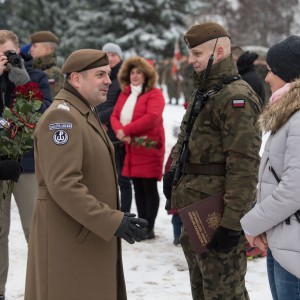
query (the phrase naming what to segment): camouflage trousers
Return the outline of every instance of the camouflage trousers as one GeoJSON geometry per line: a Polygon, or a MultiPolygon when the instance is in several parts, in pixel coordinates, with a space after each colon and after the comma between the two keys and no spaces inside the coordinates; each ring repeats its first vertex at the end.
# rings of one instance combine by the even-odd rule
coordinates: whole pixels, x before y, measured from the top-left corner
{"type": "Polygon", "coordinates": [[[209,250],[200,256],[194,252],[185,230],[183,230],[180,239],[183,250],[188,264],[192,294],[193,300],[250,300],[245,285],[245,277],[247,266],[247,262],[245,250],[245,238],[241,237],[239,245],[229,252],[217,252],[213,250],[209,250]]]}

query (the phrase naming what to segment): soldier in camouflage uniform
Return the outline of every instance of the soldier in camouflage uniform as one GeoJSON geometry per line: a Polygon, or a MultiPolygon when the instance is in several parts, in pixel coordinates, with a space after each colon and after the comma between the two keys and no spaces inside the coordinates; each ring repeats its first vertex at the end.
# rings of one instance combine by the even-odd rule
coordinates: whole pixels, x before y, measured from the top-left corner
{"type": "Polygon", "coordinates": [[[49,83],[51,88],[52,96],[54,98],[60,90],[63,82],[63,76],[60,69],[57,65],[57,60],[55,52],[59,41],[58,37],[49,31],[41,31],[31,34],[30,38],[32,45],[30,49],[30,53],[33,58],[32,68],[39,69],[43,71],[47,74],[49,83]]]}
{"type": "MultiPolygon", "coordinates": [[[[245,239],[240,226],[240,219],[248,210],[254,198],[257,182],[257,174],[259,162],[259,151],[261,143],[261,136],[256,125],[257,118],[261,111],[261,105],[257,96],[245,81],[238,79],[224,86],[220,91],[209,98],[198,115],[192,129],[188,145],[188,157],[180,180],[173,188],[171,196],[172,206],[180,209],[224,190],[224,213],[219,227],[208,246],[207,252],[199,256],[194,252],[184,227],[181,237],[181,243],[189,267],[191,286],[193,299],[207,299],[214,300],[218,299],[239,300],[249,299],[245,284],[245,278],[247,263],[245,252],[245,239]]],[[[230,41],[228,33],[218,24],[209,22],[191,27],[185,35],[185,40],[190,50],[189,62],[193,64],[195,73],[194,84],[198,87],[203,87],[203,76],[205,72],[210,54],[214,52],[214,61],[204,88],[206,92],[229,76],[237,75],[238,71],[230,51],[230,41]]],[[[191,112],[196,90],[189,99],[187,111],[181,124],[181,128],[173,154],[172,170],[164,177],[164,193],[168,182],[172,182],[174,175],[174,170],[185,134],[187,121],[191,112]]]]}
{"type": "Polygon", "coordinates": [[[191,66],[188,62],[188,56],[184,54],[181,60],[180,65],[180,75],[182,76],[181,89],[183,93],[184,97],[184,100],[187,101],[194,89],[193,82],[193,75],[194,71],[192,65],[191,66]]]}
{"type": "Polygon", "coordinates": [[[172,59],[169,59],[168,62],[165,67],[164,73],[164,77],[165,83],[167,87],[167,91],[169,98],[169,104],[172,104],[172,100],[175,99],[175,104],[177,105],[179,101],[180,95],[180,87],[179,83],[180,83],[177,76],[177,72],[176,67],[174,70],[174,63],[172,59]]]}

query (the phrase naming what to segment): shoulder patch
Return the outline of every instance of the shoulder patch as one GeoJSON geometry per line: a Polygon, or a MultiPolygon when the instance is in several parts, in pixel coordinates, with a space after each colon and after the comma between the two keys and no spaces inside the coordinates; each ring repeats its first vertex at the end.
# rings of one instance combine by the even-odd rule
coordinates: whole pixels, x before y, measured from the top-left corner
{"type": "Polygon", "coordinates": [[[64,129],[72,129],[72,123],[69,123],[65,122],[63,123],[53,123],[49,125],[49,130],[53,131],[51,130],[64,129]]]}
{"type": "Polygon", "coordinates": [[[48,83],[50,84],[54,84],[56,82],[54,78],[50,78],[52,79],[48,79],[48,83]]]}
{"type": "Polygon", "coordinates": [[[59,145],[63,145],[67,143],[69,138],[67,132],[63,130],[57,130],[59,131],[55,131],[53,135],[53,140],[55,144],[59,145]]]}
{"type": "Polygon", "coordinates": [[[245,100],[239,99],[236,99],[232,100],[232,107],[245,107],[245,100]]]}

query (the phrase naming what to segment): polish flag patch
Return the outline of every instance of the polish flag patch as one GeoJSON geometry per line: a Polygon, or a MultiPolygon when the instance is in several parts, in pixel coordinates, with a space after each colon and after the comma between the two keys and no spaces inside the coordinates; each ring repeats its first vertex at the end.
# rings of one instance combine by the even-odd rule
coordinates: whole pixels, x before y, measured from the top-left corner
{"type": "Polygon", "coordinates": [[[48,83],[50,84],[54,84],[55,83],[55,79],[48,79],[48,83]]]}
{"type": "Polygon", "coordinates": [[[232,106],[235,107],[245,107],[245,100],[235,99],[233,100],[232,101],[232,106]]]}

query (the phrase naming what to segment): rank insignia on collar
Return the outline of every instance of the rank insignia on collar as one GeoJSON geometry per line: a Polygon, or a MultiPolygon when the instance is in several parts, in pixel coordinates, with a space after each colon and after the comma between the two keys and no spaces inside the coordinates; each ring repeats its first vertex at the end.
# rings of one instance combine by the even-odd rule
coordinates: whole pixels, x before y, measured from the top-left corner
{"type": "Polygon", "coordinates": [[[69,111],[70,111],[70,110],[69,106],[65,103],[64,104],[60,104],[56,107],[59,109],[63,109],[69,111]]]}
{"type": "Polygon", "coordinates": [[[233,101],[232,99],[232,107],[245,107],[245,100],[238,99],[234,99],[233,101]]]}

